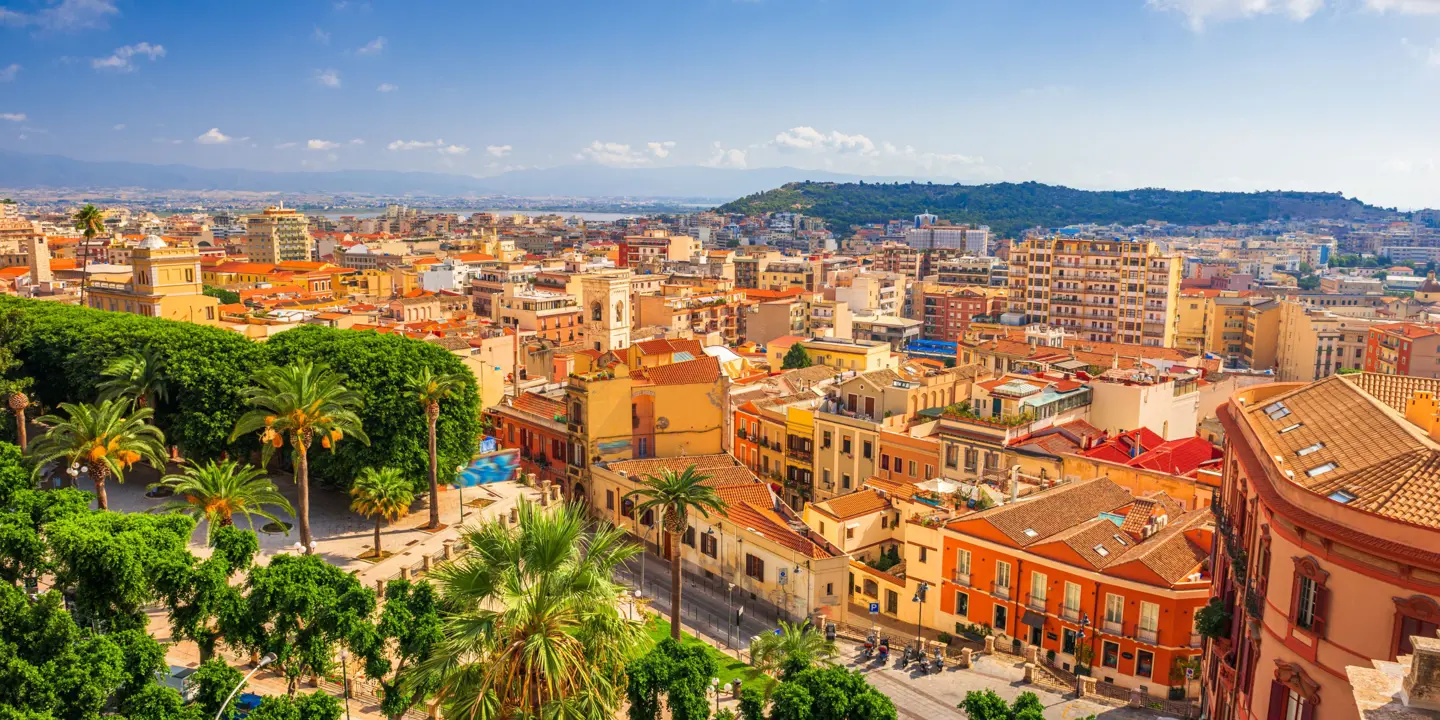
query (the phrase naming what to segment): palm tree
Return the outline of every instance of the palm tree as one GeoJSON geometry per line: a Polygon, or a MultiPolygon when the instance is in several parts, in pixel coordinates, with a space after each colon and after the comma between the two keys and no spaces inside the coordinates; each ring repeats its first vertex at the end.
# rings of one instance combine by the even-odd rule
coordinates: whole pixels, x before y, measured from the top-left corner
{"type": "Polygon", "coordinates": [[[286,366],[266,368],[255,375],[256,385],[245,391],[248,402],[255,407],[239,419],[229,439],[233,441],[242,434],[259,431],[263,466],[268,464],[274,450],[283,446],[287,438],[295,453],[295,479],[299,486],[299,510],[297,518],[300,531],[300,542],[308,553],[312,547],[309,522],[308,457],[310,446],[318,435],[322,447],[332,450],[348,434],[369,445],[356,410],[362,402],[359,394],[344,387],[342,376],[324,366],[302,359],[286,366]]]}
{"type": "Polygon", "coordinates": [[[611,579],[615,568],[638,552],[620,529],[606,525],[587,532],[588,520],[579,507],[563,503],[547,511],[523,500],[518,507],[519,522],[512,528],[496,520],[467,528],[460,534],[469,552],[431,573],[450,612],[445,619],[444,636],[429,660],[413,669],[420,679],[431,681],[449,719],[504,720],[511,718],[612,718],[624,696],[624,665],[639,652],[644,635],[641,623],[626,618],[620,607],[624,590],[611,579]]]}
{"type": "Polygon", "coordinates": [[[101,372],[103,379],[97,387],[100,400],[130,398],[137,407],[155,408],[158,402],[168,400],[168,390],[165,361],[161,355],[150,348],[139,351],[133,351],[112,359],[101,372]]]}
{"type": "Polygon", "coordinates": [[[672,588],[671,609],[671,637],[679,642],[681,634],[681,557],[680,546],[681,536],[689,526],[689,514],[694,511],[707,518],[711,510],[722,514],[728,505],[719,496],[714,487],[703,483],[711,477],[698,471],[693,463],[680,474],[666,468],[659,476],[649,476],[641,480],[642,487],[625,496],[642,498],[635,508],[637,514],[652,510],[662,512],[664,529],[670,534],[672,588]]]}
{"type": "Polygon", "coordinates": [[[424,366],[417,373],[407,378],[407,389],[418,401],[425,411],[428,425],[428,433],[430,512],[429,528],[438,529],[441,524],[439,508],[437,441],[437,425],[440,409],[440,401],[450,398],[463,387],[463,380],[460,375],[451,373],[434,373],[430,367],[424,366]]]}
{"type": "Polygon", "coordinates": [[[31,405],[28,397],[24,392],[16,391],[10,394],[7,401],[9,409],[14,413],[17,425],[17,442],[21,453],[25,454],[27,443],[26,409],[31,405]]]}
{"type": "Polygon", "coordinates": [[[374,560],[382,560],[381,541],[382,520],[394,521],[408,514],[414,499],[412,483],[393,468],[374,469],[367,466],[355,480],[351,490],[352,500],[351,510],[375,519],[375,543],[374,560]]]}
{"type": "Polygon", "coordinates": [[[112,477],[123,484],[124,472],[142,458],[158,470],[165,468],[164,436],[160,430],[146,422],[152,415],[152,409],[140,408],[129,414],[129,403],[109,399],[96,405],[63,403],[58,407],[65,415],[48,414],[35,420],[48,431],[35,440],[31,449],[37,472],[50,463],[59,461],[71,466],[82,465],[86,467],[95,485],[99,509],[109,509],[105,482],[112,477]]]}
{"type": "Polygon", "coordinates": [[[253,531],[255,515],[280,525],[280,518],[264,508],[275,507],[293,516],[294,511],[289,501],[281,494],[262,469],[228,459],[217,461],[212,460],[204,464],[188,463],[176,474],[166,475],[150,488],[167,488],[183,499],[172,501],[156,508],[155,511],[171,511],[185,514],[208,523],[207,533],[212,535],[218,527],[233,525],[233,515],[242,514],[253,531]]]}
{"type": "Polygon", "coordinates": [[[73,214],[72,219],[75,229],[81,232],[84,238],[80,266],[81,276],[80,305],[85,306],[85,293],[88,282],[87,268],[90,246],[96,236],[104,231],[104,212],[93,205],[87,203],[73,214]]]}
{"type": "Polygon", "coordinates": [[[758,669],[767,672],[774,672],[792,664],[801,668],[813,666],[817,662],[829,662],[839,654],[836,643],[828,639],[808,623],[791,623],[779,620],[780,634],[765,633],[752,640],[750,647],[752,662],[758,669]]]}

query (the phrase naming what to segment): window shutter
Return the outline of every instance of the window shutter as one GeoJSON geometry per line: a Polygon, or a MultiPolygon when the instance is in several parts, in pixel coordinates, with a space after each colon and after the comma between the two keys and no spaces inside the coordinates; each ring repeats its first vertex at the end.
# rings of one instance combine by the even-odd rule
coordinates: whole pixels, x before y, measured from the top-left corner
{"type": "Polygon", "coordinates": [[[1302,581],[1302,575],[1295,573],[1292,579],[1291,595],[1289,604],[1288,617],[1291,623],[1294,624],[1298,621],[1298,615],[1302,581]]]}
{"type": "Polygon", "coordinates": [[[1322,585],[1317,584],[1315,588],[1315,599],[1312,624],[1311,628],[1317,636],[1324,638],[1328,612],[1328,603],[1329,589],[1322,585]]]}
{"type": "Polygon", "coordinates": [[[1276,680],[1272,680],[1270,690],[1269,708],[1267,720],[1284,720],[1289,690],[1285,685],[1276,680]]]}

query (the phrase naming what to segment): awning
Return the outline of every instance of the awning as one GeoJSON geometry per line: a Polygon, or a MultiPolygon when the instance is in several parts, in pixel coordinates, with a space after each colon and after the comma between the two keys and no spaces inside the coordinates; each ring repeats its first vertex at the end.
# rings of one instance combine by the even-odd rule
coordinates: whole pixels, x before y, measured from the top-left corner
{"type": "Polygon", "coordinates": [[[1035,628],[1044,628],[1044,616],[1034,611],[1026,610],[1022,616],[1021,622],[1025,625],[1035,628]]]}

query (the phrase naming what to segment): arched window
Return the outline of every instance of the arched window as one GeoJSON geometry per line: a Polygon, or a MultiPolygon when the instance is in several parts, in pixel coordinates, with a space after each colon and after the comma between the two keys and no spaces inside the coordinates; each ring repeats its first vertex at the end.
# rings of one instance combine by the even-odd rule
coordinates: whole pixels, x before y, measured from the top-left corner
{"type": "Polygon", "coordinates": [[[597,301],[592,304],[592,311],[591,313],[593,321],[600,321],[602,318],[602,305],[597,301]]]}
{"type": "Polygon", "coordinates": [[[615,316],[614,320],[617,322],[621,322],[626,320],[623,301],[621,302],[617,302],[615,308],[615,316]]]}

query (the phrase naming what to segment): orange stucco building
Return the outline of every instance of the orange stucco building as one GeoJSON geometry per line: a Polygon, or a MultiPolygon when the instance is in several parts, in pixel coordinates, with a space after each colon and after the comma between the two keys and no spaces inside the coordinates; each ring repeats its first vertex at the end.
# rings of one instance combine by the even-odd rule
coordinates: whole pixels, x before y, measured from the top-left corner
{"type": "Polygon", "coordinates": [[[1310,384],[1272,384],[1247,388],[1220,407],[1219,417],[1226,430],[1226,458],[1222,486],[1213,505],[1219,518],[1213,593],[1231,617],[1221,636],[1208,641],[1204,669],[1207,715],[1215,720],[1351,720],[1359,717],[1345,668],[1410,654],[1411,636],[1434,637],[1440,619],[1440,487],[1440,380],[1372,373],[1330,377],[1310,384]]]}

